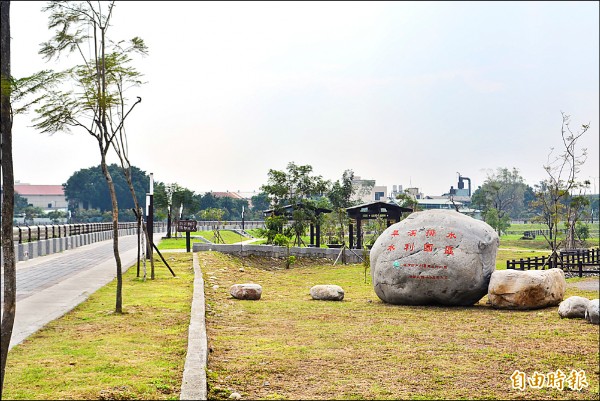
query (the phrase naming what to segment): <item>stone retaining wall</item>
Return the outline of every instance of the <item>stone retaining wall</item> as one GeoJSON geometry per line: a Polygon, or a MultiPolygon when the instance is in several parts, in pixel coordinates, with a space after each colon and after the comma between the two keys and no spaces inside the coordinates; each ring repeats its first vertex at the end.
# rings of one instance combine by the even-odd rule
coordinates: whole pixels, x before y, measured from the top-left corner
{"type": "MultiPolygon", "coordinates": [[[[260,245],[220,244],[193,243],[192,248],[192,252],[207,251],[216,251],[224,253],[245,256],[253,255],[258,256],[283,258],[287,257],[287,247],[268,245],[260,245]]],[[[340,256],[338,262],[341,262],[340,249],[308,247],[290,247],[290,255],[298,257],[326,258],[335,261],[340,256]]],[[[362,263],[362,251],[357,249],[345,249],[346,263],[362,263]]]]}

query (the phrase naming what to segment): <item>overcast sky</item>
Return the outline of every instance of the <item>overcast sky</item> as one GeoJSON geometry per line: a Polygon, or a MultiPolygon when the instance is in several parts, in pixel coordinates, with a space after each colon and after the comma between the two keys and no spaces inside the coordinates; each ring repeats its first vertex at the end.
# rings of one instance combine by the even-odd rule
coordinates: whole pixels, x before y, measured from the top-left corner
{"type": "MultiPolygon", "coordinates": [[[[209,191],[254,191],[267,182],[269,169],[285,170],[288,162],[312,165],[316,174],[332,180],[340,179],[346,168],[365,179],[376,179],[377,185],[417,187],[427,195],[440,195],[457,186],[458,173],[471,179],[474,189],[483,183],[488,173],[500,167],[517,168],[530,186],[547,177],[542,167],[552,147],[560,149],[561,110],[571,116],[573,129],[589,122],[592,126],[581,142],[590,155],[579,176],[599,186],[599,2],[138,2],[117,2],[111,34],[113,39],[144,38],[150,54],[136,63],[148,83],[129,92],[129,97],[144,99],[127,121],[131,162],[163,183],[177,183],[198,193],[209,191]]],[[[30,127],[32,115],[15,116],[13,134],[15,179],[28,184],[62,184],[77,170],[100,164],[96,141],[84,132],[41,134],[30,127]]],[[[38,53],[41,43],[51,37],[43,2],[11,1],[12,75],[20,78],[42,69],[58,69],[57,64],[45,62],[38,53]]]]}

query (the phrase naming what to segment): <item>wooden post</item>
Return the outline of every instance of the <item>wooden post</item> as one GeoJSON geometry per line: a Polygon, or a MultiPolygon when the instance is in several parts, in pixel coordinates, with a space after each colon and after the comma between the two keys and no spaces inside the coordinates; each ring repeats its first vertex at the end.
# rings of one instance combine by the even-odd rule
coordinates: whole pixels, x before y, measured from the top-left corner
{"type": "Polygon", "coordinates": [[[190,231],[186,231],[186,252],[190,253],[190,231]]]}

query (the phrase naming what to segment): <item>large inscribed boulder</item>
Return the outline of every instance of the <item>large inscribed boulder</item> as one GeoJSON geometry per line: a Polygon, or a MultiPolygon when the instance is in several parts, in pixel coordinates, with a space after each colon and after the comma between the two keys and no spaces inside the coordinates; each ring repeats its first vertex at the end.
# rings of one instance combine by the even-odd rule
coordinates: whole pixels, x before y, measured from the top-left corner
{"type": "Polygon", "coordinates": [[[498,270],[493,273],[490,282],[488,292],[488,299],[493,307],[503,309],[535,309],[558,305],[562,301],[566,288],[566,283],[564,273],[561,269],[555,268],[545,270],[498,270]]]}
{"type": "Polygon", "coordinates": [[[378,237],[370,252],[371,274],[375,292],[382,301],[393,304],[420,305],[434,304],[464,306],[472,305],[478,302],[487,292],[490,277],[495,268],[495,261],[499,240],[493,228],[486,223],[452,210],[429,210],[410,214],[407,218],[389,227],[378,237]]]}

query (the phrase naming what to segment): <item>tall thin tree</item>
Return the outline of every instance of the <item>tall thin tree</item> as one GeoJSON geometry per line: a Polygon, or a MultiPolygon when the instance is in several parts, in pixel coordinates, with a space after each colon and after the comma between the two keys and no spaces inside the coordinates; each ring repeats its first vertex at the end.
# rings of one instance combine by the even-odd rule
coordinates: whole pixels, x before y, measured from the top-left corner
{"type": "Polygon", "coordinates": [[[570,249],[574,247],[575,237],[574,233],[578,203],[572,201],[571,196],[573,190],[584,185],[576,180],[581,167],[587,159],[587,148],[577,149],[578,141],[589,130],[590,124],[583,124],[577,132],[573,132],[570,127],[570,116],[561,111],[562,116],[561,135],[563,151],[556,156],[552,148],[548,156],[548,161],[543,167],[547,174],[547,179],[543,181],[537,186],[536,199],[532,204],[542,210],[536,220],[546,224],[549,229],[549,235],[544,236],[552,250],[552,258],[556,264],[558,248],[563,244],[570,249]],[[563,220],[567,226],[567,234],[564,240],[558,240],[559,224],[563,220]]]}
{"type": "Polygon", "coordinates": [[[16,263],[13,242],[14,179],[12,152],[12,117],[11,102],[10,29],[10,1],[1,0],[0,5],[0,129],[1,140],[2,194],[2,233],[3,283],[2,293],[3,297],[3,304],[1,322],[0,345],[0,400],[2,395],[8,351],[13,329],[16,311],[16,263]]]}
{"type": "Polygon", "coordinates": [[[47,42],[43,43],[40,52],[48,61],[66,54],[78,54],[81,63],[65,70],[57,80],[66,84],[63,88],[46,90],[44,100],[36,110],[37,114],[34,126],[44,132],[51,134],[68,131],[75,127],[86,132],[96,140],[100,155],[102,171],[109,188],[112,208],[113,236],[113,251],[116,264],[117,289],[116,294],[115,313],[122,313],[122,268],[118,245],[118,204],[113,180],[107,165],[107,157],[114,140],[124,126],[126,118],[137,103],[133,104],[125,114],[120,107],[125,100],[123,93],[124,88],[141,84],[140,75],[131,65],[133,54],[146,54],[147,49],[143,41],[137,37],[132,38],[125,48],[121,42],[112,42],[107,35],[109,30],[115,2],[83,2],[55,1],[48,4],[43,10],[49,12],[49,29],[55,29],[53,37],[47,42]],[[63,89],[74,85],[77,90],[63,89]]]}

